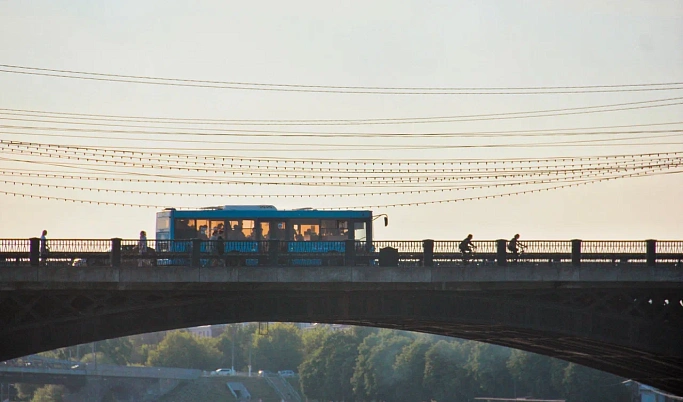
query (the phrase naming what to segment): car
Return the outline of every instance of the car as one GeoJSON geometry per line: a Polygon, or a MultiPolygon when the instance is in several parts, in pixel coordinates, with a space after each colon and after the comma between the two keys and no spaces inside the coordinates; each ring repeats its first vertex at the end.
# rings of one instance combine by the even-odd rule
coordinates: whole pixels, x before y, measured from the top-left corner
{"type": "Polygon", "coordinates": [[[271,371],[267,370],[259,370],[258,372],[258,376],[260,377],[264,377],[272,375],[274,375],[275,374],[271,371]]]}
{"type": "Polygon", "coordinates": [[[280,370],[279,372],[278,370],[278,375],[282,377],[294,377],[297,375],[291,370],[280,370]]]}
{"type": "Polygon", "coordinates": [[[230,368],[220,368],[213,371],[211,373],[212,376],[232,376],[236,375],[236,373],[234,369],[230,368]]]}

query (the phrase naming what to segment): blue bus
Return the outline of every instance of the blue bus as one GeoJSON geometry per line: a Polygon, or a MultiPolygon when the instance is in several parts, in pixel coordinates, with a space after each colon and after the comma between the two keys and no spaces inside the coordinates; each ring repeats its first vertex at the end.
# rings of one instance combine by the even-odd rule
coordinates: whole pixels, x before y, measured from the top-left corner
{"type": "Polygon", "coordinates": [[[260,252],[259,247],[267,240],[280,240],[286,245],[286,253],[308,253],[344,252],[347,239],[370,249],[372,242],[372,211],[360,210],[323,211],[309,208],[286,210],[279,210],[271,205],[228,205],[218,207],[209,207],[193,210],[179,210],[168,208],[157,213],[156,226],[157,251],[183,252],[192,239],[204,240],[202,251],[207,252],[212,243],[207,240],[215,240],[219,234],[225,245],[224,252],[234,251],[243,253],[260,252]]]}

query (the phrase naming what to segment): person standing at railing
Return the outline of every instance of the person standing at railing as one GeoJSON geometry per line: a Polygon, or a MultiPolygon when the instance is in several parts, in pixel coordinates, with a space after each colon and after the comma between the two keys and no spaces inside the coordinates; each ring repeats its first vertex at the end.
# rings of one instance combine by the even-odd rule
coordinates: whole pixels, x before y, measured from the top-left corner
{"type": "Polygon", "coordinates": [[[47,265],[47,259],[49,251],[49,247],[47,243],[47,230],[43,230],[40,239],[40,252],[41,264],[43,265],[47,265]]]}
{"type": "Polygon", "coordinates": [[[520,247],[522,252],[523,253],[526,246],[519,242],[518,240],[520,236],[519,234],[515,234],[513,238],[508,242],[508,246],[507,247],[509,251],[513,253],[513,257],[514,261],[517,261],[519,257],[520,247]]]}
{"type": "Polygon", "coordinates": [[[145,265],[147,265],[147,261],[142,258],[143,256],[147,254],[148,250],[147,243],[146,232],[141,230],[138,245],[138,250],[140,257],[138,261],[138,266],[141,267],[145,265]]]}

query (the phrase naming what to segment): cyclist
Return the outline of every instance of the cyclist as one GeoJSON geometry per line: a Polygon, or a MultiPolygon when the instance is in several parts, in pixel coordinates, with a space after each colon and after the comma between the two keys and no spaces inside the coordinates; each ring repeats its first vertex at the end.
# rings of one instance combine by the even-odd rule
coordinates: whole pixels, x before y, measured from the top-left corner
{"type": "Polygon", "coordinates": [[[463,260],[466,264],[469,259],[470,259],[473,252],[473,249],[477,249],[476,248],[472,242],[473,235],[469,234],[464,240],[460,242],[459,247],[463,257],[463,260]]]}
{"type": "Polygon", "coordinates": [[[513,238],[508,242],[508,246],[507,247],[509,251],[514,254],[513,255],[514,261],[518,260],[519,256],[520,248],[522,252],[524,252],[525,246],[521,243],[518,240],[520,236],[519,234],[515,234],[513,238]]]}

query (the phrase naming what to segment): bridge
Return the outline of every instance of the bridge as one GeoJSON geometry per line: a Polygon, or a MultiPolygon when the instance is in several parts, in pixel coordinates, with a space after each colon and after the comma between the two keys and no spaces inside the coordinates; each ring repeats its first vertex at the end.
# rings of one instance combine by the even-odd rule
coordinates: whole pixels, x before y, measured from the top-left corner
{"type": "Polygon", "coordinates": [[[33,355],[0,362],[0,383],[11,383],[58,384],[66,386],[70,391],[74,400],[102,400],[102,396],[107,393],[113,394],[123,400],[148,400],[168,392],[183,381],[199,379],[203,374],[201,370],[172,368],[123,366],[82,362],[49,358],[42,356],[33,355]]]}
{"type": "Polygon", "coordinates": [[[38,239],[0,239],[0,361],[60,347],[139,333],[210,324],[255,321],[321,322],[381,327],[432,333],[493,343],[556,357],[620,375],[683,396],[683,241],[525,241],[526,251],[516,258],[507,249],[506,240],[477,241],[474,255],[463,257],[454,241],[298,242],[274,241],[256,242],[227,242],[222,254],[200,239],[179,242],[149,241],[152,253],[141,254],[134,248],[138,240],[50,240],[50,253],[41,260],[38,239]]]}

